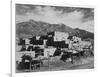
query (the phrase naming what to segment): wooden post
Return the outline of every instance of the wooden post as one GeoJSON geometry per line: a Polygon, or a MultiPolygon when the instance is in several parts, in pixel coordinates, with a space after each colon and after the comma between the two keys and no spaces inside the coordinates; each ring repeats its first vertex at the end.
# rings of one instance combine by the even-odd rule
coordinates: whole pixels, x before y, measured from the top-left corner
{"type": "MultiPolygon", "coordinates": [[[[41,62],[39,62],[40,67],[39,68],[39,72],[41,67],[41,62]]],[[[40,59],[42,58],[39,57],[39,61],[42,61],[40,59]]],[[[40,53],[42,53],[41,51],[40,53]]]]}
{"type": "Polygon", "coordinates": [[[48,70],[49,68],[49,50],[48,52],[48,70]]]}
{"type": "MultiPolygon", "coordinates": [[[[31,60],[30,62],[30,73],[31,71],[31,60]]],[[[30,55],[31,57],[31,52],[30,55]]]]}

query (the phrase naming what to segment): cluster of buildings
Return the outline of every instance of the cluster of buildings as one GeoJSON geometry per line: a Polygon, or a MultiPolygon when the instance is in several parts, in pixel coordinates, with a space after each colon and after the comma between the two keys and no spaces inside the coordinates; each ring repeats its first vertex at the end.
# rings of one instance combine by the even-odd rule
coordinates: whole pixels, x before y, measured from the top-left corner
{"type": "Polygon", "coordinates": [[[41,62],[40,60],[44,60],[49,58],[52,57],[59,56],[61,57],[60,60],[64,61],[65,63],[68,58],[73,64],[73,57],[71,56],[78,56],[79,58],[80,52],[82,56],[84,53],[84,47],[87,48],[92,45],[90,44],[92,43],[81,40],[81,38],[75,36],[71,36],[67,33],[63,32],[50,32],[48,33],[47,34],[47,35],[38,36],[34,36],[30,38],[19,38],[18,41],[19,50],[17,50],[15,51],[19,53],[16,53],[16,62],[20,64],[21,67],[30,67],[30,64],[34,66],[35,63],[37,66],[37,63],[39,67],[41,62]],[[32,61],[30,60],[28,59],[32,59],[32,61]]]}
{"type": "Polygon", "coordinates": [[[50,32],[46,35],[40,36],[34,36],[30,38],[20,38],[18,41],[18,46],[20,46],[20,48],[18,52],[26,54],[30,54],[33,56],[31,57],[38,58],[40,55],[43,59],[44,57],[47,58],[50,56],[54,56],[55,50],[56,52],[59,48],[61,50],[66,49],[68,53],[68,50],[73,50],[71,49],[75,50],[75,46],[77,48],[79,48],[79,44],[78,43],[82,41],[81,38],[74,36],[69,36],[69,34],[64,32],[50,32]]]}

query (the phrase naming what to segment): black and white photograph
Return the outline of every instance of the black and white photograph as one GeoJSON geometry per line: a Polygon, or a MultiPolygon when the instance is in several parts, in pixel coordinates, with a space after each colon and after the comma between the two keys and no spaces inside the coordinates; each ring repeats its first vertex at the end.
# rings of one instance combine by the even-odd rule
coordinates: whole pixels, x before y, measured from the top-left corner
{"type": "Polygon", "coordinates": [[[17,3],[16,5],[15,3],[15,31],[16,29],[15,38],[15,72],[18,73],[24,73],[31,72],[31,73],[35,72],[54,71],[70,70],[89,69],[94,69],[94,24],[94,8],[85,7],[81,7],[61,6],[42,5],[30,4],[21,4],[17,3]]]}

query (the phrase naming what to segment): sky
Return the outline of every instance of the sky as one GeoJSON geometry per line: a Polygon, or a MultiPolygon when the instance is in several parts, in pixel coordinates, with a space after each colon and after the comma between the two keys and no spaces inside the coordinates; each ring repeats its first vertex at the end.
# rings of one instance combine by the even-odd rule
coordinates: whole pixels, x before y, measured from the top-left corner
{"type": "Polygon", "coordinates": [[[42,21],[52,24],[61,24],[61,23],[66,25],[67,26],[74,28],[79,28],[90,32],[94,32],[94,8],[90,8],[74,7],[56,6],[38,5],[22,4],[16,4],[16,23],[27,21],[31,19],[35,20],[36,21],[42,21]]]}

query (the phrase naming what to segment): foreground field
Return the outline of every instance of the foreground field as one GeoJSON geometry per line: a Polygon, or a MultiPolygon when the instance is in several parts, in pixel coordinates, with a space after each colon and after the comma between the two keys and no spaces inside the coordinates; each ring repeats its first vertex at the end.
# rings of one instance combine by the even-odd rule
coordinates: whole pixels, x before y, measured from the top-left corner
{"type": "Polygon", "coordinates": [[[69,62],[64,62],[60,60],[53,61],[49,61],[49,64],[47,60],[45,63],[39,68],[41,69],[29,70],[16,70],[17,73],[28,72],[36,72],[49,71],[54,71],[67,70],[71,70],[84,69],[93,69],[94,67],[94,58],[92,57],[84,57],[86,58],[82,58],[78,60],[76,60],[75,59],[74,64],[72,64],[69,62]]]}

